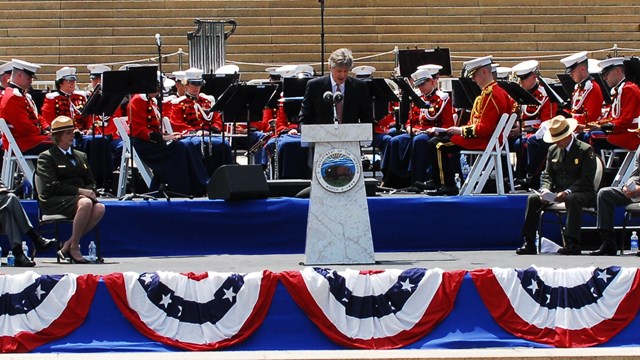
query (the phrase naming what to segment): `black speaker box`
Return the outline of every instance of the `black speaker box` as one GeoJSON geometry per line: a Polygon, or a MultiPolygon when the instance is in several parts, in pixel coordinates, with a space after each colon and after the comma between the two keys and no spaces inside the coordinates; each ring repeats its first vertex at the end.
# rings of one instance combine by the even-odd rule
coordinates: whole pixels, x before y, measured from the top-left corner
{"type": "Polygon", "coordinates": [[[215,170],[207,186],[207,192],[209,199],[239,200],[256,199],[263,199],[268,197],[269,193],[269,188],[261,165],[224,165],[215,170]]]}

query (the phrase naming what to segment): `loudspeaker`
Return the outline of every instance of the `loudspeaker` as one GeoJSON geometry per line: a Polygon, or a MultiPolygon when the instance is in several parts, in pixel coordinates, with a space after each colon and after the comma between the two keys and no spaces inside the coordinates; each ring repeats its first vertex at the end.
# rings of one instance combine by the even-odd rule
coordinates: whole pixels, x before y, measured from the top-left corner
{"type": "Polygon", "coordinates": [[[261,165],[224,165],[216,169],[208,183],[207,192],[209,199],[239,200],[256,199],[263,199],[268,197],[269,193],[269,188],[261,165]]]}

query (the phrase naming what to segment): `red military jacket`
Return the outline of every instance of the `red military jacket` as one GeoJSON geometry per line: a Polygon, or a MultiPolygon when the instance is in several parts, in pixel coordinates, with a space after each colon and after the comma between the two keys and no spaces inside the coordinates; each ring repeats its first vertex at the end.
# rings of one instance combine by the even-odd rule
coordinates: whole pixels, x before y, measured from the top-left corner
{"type": "Polygon", "coordinates": [[[597,122],[600,118],[602,113],[603,97],[601,90],[598,84],[589,78],[580,83],[576,84],[571,99],[571,116],[578,121],[579,124],[586,125],[590,123],[597,122]]]}
{"type": "Polygon", "coordinates": [[[453,135],[450,140],[457,145],[470,150],[484,150],[494,132],[500,118],[505,113],[509,114],[513,111],[512,101],[508,94],[494,81],[484,87],[481,94],[475,100],[468,125],[461,127],[461,135],[453,135]]]}
{"type": "Polygon", "coordinates": [[[207,131],[218,132],[222,132],[222,118],[219,112],[206,113],[210,109],[215,101],[213,97],[200,93],[197,97],[187,94],[171,101],[172,107],[170,118],[171,123],[174,131],[179,132],[187,132],[203,130],[207,131]]]}
{"type": "Polygon", "coordinates": [[[547,93],[545,88],[541,86],[537,83],[533,88],[528,91],[539,101],[541,105],[521,105],[520,109],[524,127],[529,127],[539,128],[541,123],[554,117],[557,111],[557,104],[551,101],[547,93]]]}
{"type": "MultiPolygon", "coordinates": [[[[46,134],[47,130],[49,126],[38,114],[37,108],[30,95],[15,85],[12,84],[3,91],[2,99],[0,101],[0,117],[5,119],[9,126],[18,146],[21,151],[25,151],[36,146],[41,143],[50,141],[50,136],[46,134]]],[[[3,148],[7,148],[7,142],[3,135],[3,148]]]]}
{"type": "Polygon", "coordinates": [[[299,125],[295,123],[289,121],[289,119],[285,111],[284,107],[284,103],[280,102],[278,106],[277,110],[275,110],[276,116],[276,133],[278,136],[284,134],[293,129],[299,130],[299,125]]]}
{"type": "Polygon", "coordinates": [[[91,119],[87,118],[84,118],[80,115],[87,102],[87,99],[84,92],[76,91],[72,94],[67,94],[57,91],[46,94],[42,108],[42,118],[50,125],[53,120],[58,116],[67,116],[73,119],[76,129],[83,131],[90,130],[92,129],[91,119]]]}
{"type": "Polygon", "coordinates": [[[455,125],[453,117],[453,110],[450,97],[447,93],[435,89],[430,94],[421,96],[424,101],[428,104],[427,108],[422,109],[414,105],[413,104],[408,121],[414,129],[423,130],[434,127],[438,127],[447,128],[455,125]]]}
{"type": "Polygon", "coordinates": [[[613,133],[607,136],[607,140],[614,145],[631,150],[635,150],[640,144],[640,138],[637,132],[629,132],[628,129],[638,129],[638,123],[640,120],[640,88],[634,83],[623,80],[615,87],[611,91],[613,101],[609,110],[607,118],[602,120],[614,123],[613,133]]]}
{"type": "Polygon", "coordinates": [[[147,94],[136,94],[131,99],[129,103],[129,108],[132,136],[142,140],[153,142],[150,135],[153,133],[161,134],[160,125],[161,125],[160,114],[157,105],[157,101],[155,97],[150,98],[147,94]]]}
{"type": "Polygon", "coordinates": [[[379,134],[385,134],[389,133],[390,129],[396,124],[395,109],[399,104],[398,102],[389,102],[388,111],[387,115],[386,115],[376,122],[374,124],[374,133],[379,134]]]}

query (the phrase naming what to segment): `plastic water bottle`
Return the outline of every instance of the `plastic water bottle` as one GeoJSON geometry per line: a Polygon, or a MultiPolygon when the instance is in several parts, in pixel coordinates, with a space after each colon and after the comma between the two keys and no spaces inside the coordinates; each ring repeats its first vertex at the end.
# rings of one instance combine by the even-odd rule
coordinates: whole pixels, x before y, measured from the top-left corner
{"type": "Polygon", "coordinates": [[[633,231],[630,240],[630,249],[631,253],[635,255],[638,251],[638,236],[636,231],[633,231]]]}
{"type": "Polygon", "coordinates": [[[29,249],[27,244],[26,241],[22,241],[22,245],[21,245],[23,253],[27,258],[31,258],[29,256],[29,249]]]}
{"type": "Polygon", "coordinates": [[[535,243],[536,249],[540,249],[540,237],[538,231],[536,231],[535,239],[535,243]]]}
{"type": "Polygon", "coordinates": [[[470,167],[466,159],[466,157],[467,156],[461,155],[460,159],[462,174],[462,179],[465,180],[466,180],[470,172],[470,167]]]}
{"type": "Polygon", "coordinates": [[[7,255],[7,265],[10,267],[14,267],[15,265],[15,258],[11,250],[10,250],[7,255]]]}
{"type": "MultiPolygon", "coordinates": [[[[2,249],[0,246],[0,258],[2,254],[2,249]]],[[[0,268],[2,266],[2,262],[0,260],[0,268]]]]}
{"type": "Polygon", "coordinates": [[[460,189],[461,189],[461,179],[459,174],[457,173],[455,173],[454,177],[454,181],[457,188],[460,189]]]}
{"type": "Polygon", "coordinates": [[[94,242],[95,241],[91,241],[88,248],[88,260],[91,262],[95,262],[97,259],[96,250],[96,246],[94,242]]]}

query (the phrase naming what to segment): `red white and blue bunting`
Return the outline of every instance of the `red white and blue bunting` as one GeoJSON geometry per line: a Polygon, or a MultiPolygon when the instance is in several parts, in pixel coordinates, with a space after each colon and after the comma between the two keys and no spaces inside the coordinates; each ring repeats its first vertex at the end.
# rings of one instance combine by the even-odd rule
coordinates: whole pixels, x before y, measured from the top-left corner
{"type": "Polygon", "coordinates": [[[403,347],[425,336],[452,310],[456,296],[461,285],[465,271],[445,272],[439,269],[430,270],[418,268],[403,270],[387,270],[362,272],[354,270],[337,271],[323,268],[307,268],[302,271],[288,271],[280,274],[281,280],[296,302],[325,335],[337,343],[348,347],[370,349],[387,349],[403,347]]]}
{"type": "Polygon", "coordinates": [[[212,350],[227,347],[242,341],[253,333],[263,321],[271,302],[278,279],[271,271],[265,271],[245,274],[212,272],[200,274],[182,274],[171,272],[136,273],[132,272],[116,273],[105,276],[104,280],[114,300],[127,319],[143,334],[151,339],[187,350],[212,350]]]}
{"type": "Polygon", "coordinates": [[[531,267],[527,269],[507,269],[497,268],[476,270],[470,273],[482,299],[496,322],[506,330],[514,335],[528,340],[560,347],[583,347],[596,345],[606,342],[631,322],[637,314],[640,304],[638,300],[640,295],[638,269],[614,267],[601,268],[557,269],[531,267]]]}
{"type": "Polygon", "coordinates": [[[63,337],[72,332],[84,322],[95,294],[99,277],[95,275],[84,275],[80,276],[72,274],[60,275],[45,275],[41,276],[32,271],[17,275],[0,275],[0,352],[28,352],[39,346],[63,337]]]}

